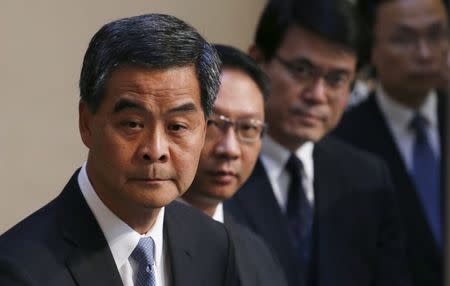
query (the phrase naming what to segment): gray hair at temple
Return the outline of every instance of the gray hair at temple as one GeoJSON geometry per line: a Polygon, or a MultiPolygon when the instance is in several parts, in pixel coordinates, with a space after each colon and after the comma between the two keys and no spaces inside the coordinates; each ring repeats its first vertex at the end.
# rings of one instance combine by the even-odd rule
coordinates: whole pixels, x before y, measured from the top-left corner
{"type": "Polygon", "coordinates": [[[84,58],[79,84],[81,100],[87,104],[91,112],[95,113],[98,109],[103,100],[106,82],[112,71],[123,65],[139,66],[153,70],[160,70],[191,65],[195,66],[201,92],[201,103],[206,117],[212,112],[220,83],[220,60],[214,48],[191,26],[175,17],[161,14],[147,14],[117,20],[104,25],[92,38],[84,58]]]}

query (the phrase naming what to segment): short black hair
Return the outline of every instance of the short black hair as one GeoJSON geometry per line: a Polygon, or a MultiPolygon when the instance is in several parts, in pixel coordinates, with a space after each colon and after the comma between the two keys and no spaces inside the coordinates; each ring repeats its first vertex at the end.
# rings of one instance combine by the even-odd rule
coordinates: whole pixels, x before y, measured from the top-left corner
{"type": "Polygon", "coordinates": [[[359,31],[358,33],[359,20],[355,12],[355,7],[347,0],[269,0],[264,9],[258,24],[255,36],[255,44],[261,50],[266,61],[272,59],[281,44],[288,29],[293,26],[299,26],[318,34],[328,40],[340,44],[352,52],[356,54],[359,44],[359,31]]]}
{"type": "Polygon", "coordinates": [[[236,48],[227,45],[219,44],[214,44],[214,49],[215,47],[217,51],[222,64],[222,70],[227,68],[232,69],[236,69],[243,72],[251,78],[257,85],[261,92],[263,96],[264,101],[266,101],[270,93],[270,89],[269,80],[267,76],[259,67],[254,60],[244,53],[236,48]]]}
{"type": "MultiPolygon", "coordinates": [[[[376,21],[377,9],[383,4],[396,1],[397,0],[358,0],[356,5],[356,9],[361,18],[365,20],[361,24],[361,34],[365,36],[361,38],[361,42],[360,47],[358,53],[358,57],[361,65],[368,65],[370,62],[372,50],[374,43],[374,28],[376,21]]],[[[449,16],[449,5],[448,0],[441,0],[444,5],[446,11],[447,19],[449,16]]]]}
{"type": "Polygon", "coordinates": [[[91,112],[95,113],[103,100],[106,82],[112,71],[120,66],[129,65],[158,70],[191,65],[195,66],[200,86],[202,107],[206,117],[212,112],[220,82],[220,61],[214,48],[191,26],[173,16],[158,14],[147,14],[117,20],[104,25],[92,38],[85,55],[79,83],[81,100],[87,104],[91,112]]]}

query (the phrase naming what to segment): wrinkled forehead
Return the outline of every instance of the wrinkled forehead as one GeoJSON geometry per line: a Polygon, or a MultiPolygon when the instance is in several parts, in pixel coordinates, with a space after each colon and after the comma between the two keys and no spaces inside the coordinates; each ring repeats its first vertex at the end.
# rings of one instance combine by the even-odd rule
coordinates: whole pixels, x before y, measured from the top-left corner
{"type": "Polygon", "coordinates": [[[131,66],[123,66],[112,72],[107,82],[105,96],[104,100],[110,108],[119,101],[123,100],[130,101],[141,104],[157,104],[166,106],[170,106],[188,101],[200,106],[200,89],[195,70],[192,66],[188,66],[165,69],[149,69],[141,67],[131,66]]]}

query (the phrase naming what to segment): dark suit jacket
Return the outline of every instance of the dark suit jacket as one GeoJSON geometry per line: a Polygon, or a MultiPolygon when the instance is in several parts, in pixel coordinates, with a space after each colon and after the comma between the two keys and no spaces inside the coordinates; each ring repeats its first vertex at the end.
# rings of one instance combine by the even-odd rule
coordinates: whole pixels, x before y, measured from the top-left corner
{"type": "Polygon", "coordinates": [[[332,138],[325,138],[315,146],[313,154],[314,166],[314,187],[315,199],[313,235],[312,269],[309,276],[311,281],[306,282],[301,280],[303,268],[298,264],[297,254],[289,238],[287,219],[275,199],[271,185],[262,163],[258,161],[251,177],[226,206],[236,219],[246,225],[263,238],[276,252],[291,286],[307,285],[330,286],[409,285],[405,267],[402,236],[399,230],[395,204],[392,195],[391,183],[385,165],[379,160],[332,138]]]}
{"type": "MultiPolygon", "coordinates": [[[[73,285],[120,286],[122,282],[111,252],[102,231],[82,195],[77,182],[77,171],[62,192],[57,198],[15,226],[0,237],[0,285],[25,285],[68,286],[73,285]]],[[[168,250],[172,285],[178,286],[183,285],[189,286],[196,285],[237,285],[237,278],[234,268],[233,250],[226,230],[222,225],[213,221],[198,211],[175,202],[166,207],[164,222],[164,235],[168,250]]]]}
{"type": "MultiPolygon", "coordinates": [[[[336,130],[335,134],[353,145],[373,153],[385,160],[390,170],[397,195],[401,212],[401,217],[406,230],[407,254],[408,265],[413,279],[413,285],[420,286],[443,286],[443,275],[442,268],[443,260],[442,251],[437,247],[429,227],[413,182],[408,173],[393,137],[377,103],[373,94],[368,99],[345,114],[340,124],[336,130]]],[[[438,102],[439,109],[438,114],[441,135],[443,133],[444,114],[443,109],[444,105],[441,97],[438,102]]],[[[446,150],[443,136],[441,136],[441,154],[444,159],[446,150]]],[[[445,174],[444,167],[441,174],[445,174]]],[[[443,186],[442,193],[445,194],[443,186]]]]}
{"type": "Polygon", "coordinates": [[[283,286],[287,285],[284,273],[274,253],[270,250],[263,240],[245,227],[237,224],[231,216],[225,213],[224,220],[225,225],[229,231],[235,251],[236,266],[241,286],[283,286]]]}

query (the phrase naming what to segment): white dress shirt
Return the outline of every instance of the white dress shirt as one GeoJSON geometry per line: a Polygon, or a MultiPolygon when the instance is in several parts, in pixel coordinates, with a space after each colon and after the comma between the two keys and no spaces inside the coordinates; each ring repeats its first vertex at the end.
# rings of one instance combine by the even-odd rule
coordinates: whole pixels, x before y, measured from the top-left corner
{"type": "MultiPolygon", "coordinates": [[[[262,148],[260,157],[267,173],[276,199],[280,207],[284,211],[286,211],[287,205],[289,183],[291,179],[289,174],[285,167],[291,152],[276,142],[269,136],[264,136],[262,142],[262,148]]],[[[314,189],[313,185],[314,181],[314,167],[312,154],[315,145],[311,142],[307,142],[297,149],[295,153],[298,158],[302,161],[303,166],[302,183],[308,200],[313,207],[314,204],[314,189]]]]}
{"type": "Polygon", "coordinates": [[[380,85],[377,90],[375,98],[381,110],[382,115],[387,123],[405,165],[410,173],[413,167],[413,148],[415,140],[415,132],[409,126],[412,119],[416,112],[418,111],[425,118],[429,124],[429,128],[427,130],[428,139],[429,139],[432,150],[437,157],[440,158],[440,145],[437,112],[437,95],[435,91],[430,92],[421,106],[417,111],[412,109],[402,105],[386,95],[386,94],[380,85]]]}
{"type": "Polygon", "coordinates": [[[78,183],[82,193],[105,236],[117,267],[124,286],[134,286],[134,278],[137,267],[131,263],[129,257],[137,245],[141,237],[146,237],[150,236],[154,241],[155,245],[155,254],[154,252],[155,263],[153,266],[155,270],[156,286],[164,286],[169,285],[169,276],[167,264],[168,258],[163,238],[163,225],[165,208],[161,208],[155,223],[147,234],[141,235],[133,229],[118,217],[103,203],[94,190],[87,175],[86,168],[86,163],[84,163],[78,175],[78,183]]]}
{"type": "Polygon", "coordinates": [[[217,221],[221,223],[224,223],[224,216],[223,203],[219,203],[216,208],[214,213],[212,217],[215,221],[217,221]]]}

